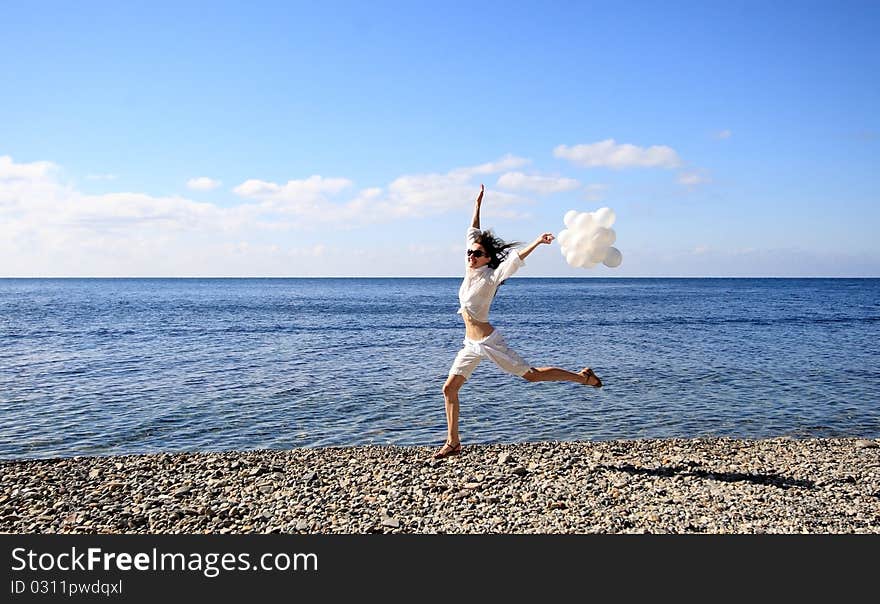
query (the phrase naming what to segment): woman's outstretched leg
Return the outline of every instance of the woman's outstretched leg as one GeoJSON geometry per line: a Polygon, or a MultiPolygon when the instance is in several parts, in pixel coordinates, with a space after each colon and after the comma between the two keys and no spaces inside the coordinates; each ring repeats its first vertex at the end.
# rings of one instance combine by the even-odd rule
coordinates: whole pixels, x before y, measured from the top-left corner
{"type": "Polygon", "coordinates": [[[602,382],[594,372],[588,366],[577,373],[556,367],[549,367],[535,368],[533,367],[521,377],[531,382],[548,381],[570,381],[580,384],[589,385],[597,388],[602,387],[602,382]]]}
{"type": "Polygon", "coordinates": [[[461,448],[459,430],[459,402],[458,393],[465,381],[465,377],[457,374],[455,375],[450,375],[443,386],[443,391],[447,423],[447,436],[446,441],[442,448],[433,456],[436,458],[441,458],[460,453],[461,448]]]}

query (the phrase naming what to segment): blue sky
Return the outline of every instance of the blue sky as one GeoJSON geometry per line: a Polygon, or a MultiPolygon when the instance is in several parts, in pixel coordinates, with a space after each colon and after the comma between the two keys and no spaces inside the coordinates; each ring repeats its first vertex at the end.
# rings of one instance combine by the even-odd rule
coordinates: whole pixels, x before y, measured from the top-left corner
{"type": "Polygon", "coordinates": [[[507,239],[530,241],[545,231],[560,232],[566,211],[612,208],[620,267],[572,268],[554,243],[531,255],[522,276],[880,276],[880,177],[880,41],[880,3],[830,2],[495,2],[9,3],[0,24],[4,76],[0,82],[0,276],[458,276],[463,267],[463,236],[479,184],[486,183],[483,224],[507,239]]]}

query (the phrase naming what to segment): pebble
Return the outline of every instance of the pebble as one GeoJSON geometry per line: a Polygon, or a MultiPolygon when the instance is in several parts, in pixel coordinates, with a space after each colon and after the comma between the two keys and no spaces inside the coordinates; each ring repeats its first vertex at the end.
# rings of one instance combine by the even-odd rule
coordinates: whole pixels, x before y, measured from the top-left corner
{"type": "Polygon", "coordinates": [[[432,461],[433,446],[372,446],[62,458],[0,462],[0,533],[143,534],[182,533],[363,533],[865,533],[880,534],[880,448],[877,441],[863,438],[741,440],[724,438],[464,445],[461,456],[432,461]]]}

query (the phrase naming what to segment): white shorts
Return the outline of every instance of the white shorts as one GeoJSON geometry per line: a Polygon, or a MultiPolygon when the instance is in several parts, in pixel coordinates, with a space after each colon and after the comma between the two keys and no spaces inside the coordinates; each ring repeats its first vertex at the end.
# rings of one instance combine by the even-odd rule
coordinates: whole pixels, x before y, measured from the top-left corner
{"type": "Polygon", "coordinates": [[[500,332],[495,330],[487,337],[481,340],[472,340],[465,338],[463,342],[463,348],[458,352],[449,373],[451,375],[462,375],[467,380],[483,358],[487,358],[491,360],[503,370],[517,376],[522,376],[530,370],[531,366],[509,347],[500,332]]]}

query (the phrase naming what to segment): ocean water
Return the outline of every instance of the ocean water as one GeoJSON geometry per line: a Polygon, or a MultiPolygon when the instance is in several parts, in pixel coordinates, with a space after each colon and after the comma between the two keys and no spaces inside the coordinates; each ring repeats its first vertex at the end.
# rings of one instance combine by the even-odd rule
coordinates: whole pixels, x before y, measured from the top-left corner
{"type": "MultiPolygon", "coordinates": [[[[379,444],[440,445],[446,432],[441,388],[464,334],[457,308],[458,278],[434,279],[0,279],[0,459],[379,444]]],[[[593,367],[606,386],[599,390],[571,383],[527,383],[484,361],[461,391],[461,434],[466,443],[726,436],[742,438],[836,436],[880,438],[880,279],[539,279],[513,278],[500,289],[492,307],[492,322],[519,353],[534,366],[593,367]]]]}

